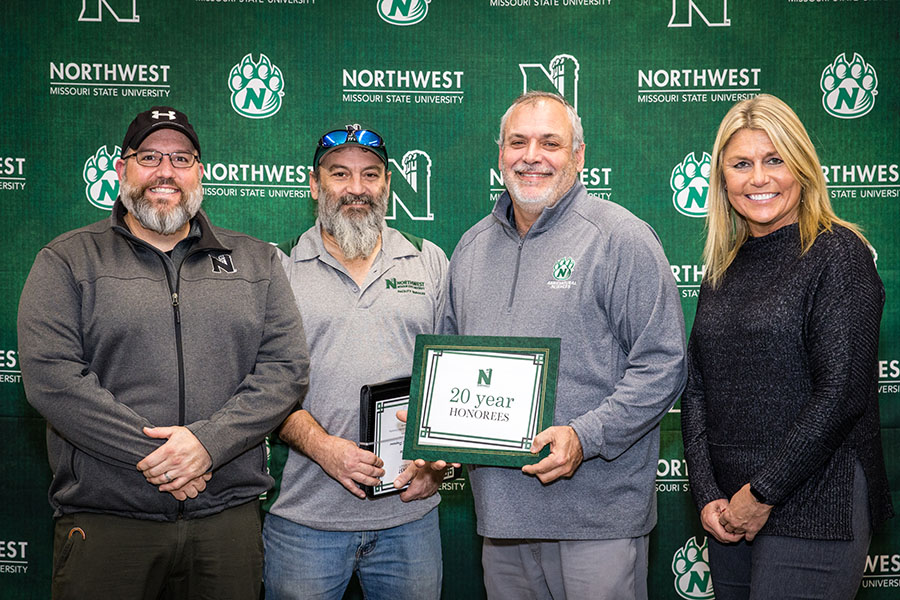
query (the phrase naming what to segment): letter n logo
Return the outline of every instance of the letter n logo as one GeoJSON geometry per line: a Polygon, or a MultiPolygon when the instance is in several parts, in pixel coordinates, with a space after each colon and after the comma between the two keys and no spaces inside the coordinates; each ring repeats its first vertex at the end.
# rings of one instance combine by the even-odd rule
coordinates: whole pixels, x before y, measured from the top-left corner
{"type": "Polygon", "coordinates": [[[422,150],[412,150],[404,154],[399,165],[394,159],[390,159],[390,163],[403,177],[393,177],[391,188],[392,201],[385,219],[390,220],[396,219],[399,213],[398,206],[402,209],[411,220],[434,220],[434,215],[431,210],[431,170],[432,162],[430,156],[422,150]]]}
{"type": "Polygon", "coordinates": [[[386,281],[386,289],[397,289],[397,285],[396,278],[388,278],[384,281],[386,281]]]}
{"type": "Polygon", "coordinates": [[[729,27],[731,23],[728,17],[727,0],[672,0],[672,13],[668,24],[668,28],[679,27],[691,27],[694,13],[709,27],[729,27]]]}
{"type": "Polygon", "coordinates": [[[491,382],[492,374],[492,369],[479,369],[477,385],[482,386],[490,386],[491,382]]]}
{"type": "Polygon", "coordinates": [[[556,55],[550,62],[549,69],[542,64],[518,64],[523,77],[523,93],[532,90],[537,90],[558,93],[578,111],[578,86],[580,65],[575,57],[567,54],[556,55]]]}
{"type": "Polygon", "coordinates": [[[235,273],[236,269],[234,265],[230,254],[222,254],[217,256],[213,255],[209,255],[212,263],[212,271],[215,273],[235,273]]]}
{"type": "Polygon", "coordinates": [[[136,9],[137,0],[82,0],[82,8],[78,20],[82,22],[100,22],[103,18],[103,9],[105,8],[117,22],[136,23],[141,21],[136,9]]]}

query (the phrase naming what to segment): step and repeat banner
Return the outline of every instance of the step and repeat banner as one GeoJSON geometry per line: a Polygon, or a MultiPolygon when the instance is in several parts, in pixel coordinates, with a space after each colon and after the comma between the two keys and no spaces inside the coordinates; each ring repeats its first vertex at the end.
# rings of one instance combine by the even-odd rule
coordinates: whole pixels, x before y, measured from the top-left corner
{"type": "MultiPolygon", "coordinates": [[[[719,121],[732,103],[767,91],[794,107],[818,149],[837,214],[861,225],[873,247],[887,294],[879,353],[879,383],[885,452],[895,501],[900,500],[900,144],[900,3],[892,1],[734,0],[7,0],[1,10],[0,195],[3,254],[0,274],[0,598],[49,598],[52,520],[46,494],[50,476],[44,444],[44,421],[25,401],[17,355],[16,304],[31,263],[42,245],[62,232],[106,218],[119,189],[113,165],[127,125],[138,111],[169,104],[188,114],[203,144],[205,207],[214,222],[276,243],[300,234],[315,220],[308,173],[318,135],[346,123],[365,123],[386,136],[393,171],[390,225],[434,241],[450,254],[462,233],[487,213],[503,188],[496,143],[500,116],[515,97],[527,88],[557,91],[577,108],[583,119],[587,149],[582,181],[595,196],[617,202],[652,224],[664,243],[690,328],[704,268],[701,261],[711,147],[719,121]]],[[[650,586],[652,599],[713,599],[705,553],[706,538],[691,503],[677,407],[664,420],[658,470],[659,524],[652,536],[650,586]]],[[[467,478],[443,483],[444,598],[482,598],[480,552],[467,478]]],[[[868,556],[860,599],[896,598],[900,584],[900,518],[877,533],[868,556]]]]}

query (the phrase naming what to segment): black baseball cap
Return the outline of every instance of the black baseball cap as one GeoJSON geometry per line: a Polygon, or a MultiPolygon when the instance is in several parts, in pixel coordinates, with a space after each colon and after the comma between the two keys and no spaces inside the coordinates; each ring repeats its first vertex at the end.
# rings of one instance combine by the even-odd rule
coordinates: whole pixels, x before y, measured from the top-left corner
{"type": "Polygon", "coordinates": [[[388,160],[388,153],[382,136],[374,130],[359,124],[350,124],[331,129],[320,137],[315,152],[313,162],[313,168],[317,168],[319,164],[326,154],[340,147],[355,146],[374,152],[387,168],[388,160]]]}
{"type": "Polygon", "coordinates": [[[198,158],[200,154],[200,144],[196,133],[185,114],[170,107],[156,106],[149,110],[138,114],[128,127],[121,149],[124,154],[130,148],[136,150],[143,140],[154,131],[167,128],[175,130],[185,135],[192,143],[197,152],[198,158]]]}

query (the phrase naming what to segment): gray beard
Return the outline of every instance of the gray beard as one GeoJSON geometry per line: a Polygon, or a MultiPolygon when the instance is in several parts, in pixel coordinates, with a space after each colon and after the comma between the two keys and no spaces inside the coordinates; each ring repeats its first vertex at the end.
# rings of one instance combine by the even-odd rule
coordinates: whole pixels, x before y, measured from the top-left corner
{"type": "Polygon", "coordinates": [[[317,212],[324,231],[333,236],[345,258],[349,260],[368,257],[373,253],[385,224],[388,192],[386,186],[376,198],[368,195],[346,195],[336,199],[323,186],[317,212]],[[370,204],[371,209],[367,211],[354,211],[347,215],[341,212],[341,206],[355,200],[364,199],[370,204]]]}
{"type": "MultiPolygon", "coordinates": [[[[502,169],[504,181],[512,199],[520,210],[530,214],[538,214],[545,208],[553,205],[565,194],[575,181],[577,175],[573,159],[561,168],[561,175],[554,186],[536,194],[524,185],[520,185],[515,178],[515,168],[521,167],[525,170],[525,165],[518,163],[507,169],[502,169]]],[[[536,169],[537,172],[547,172],[542,169],[536,169]]]]}
{"type": "Polygon", "coordinates": [[[145,198],[144,192],[151,187],[164,183],[173,184],[171,180],[158,180],[152,184],[142,188],[131,184],[126,181],[120,182],[120,197],[125,207],[138,221],[144,228],[163,235],[172,235],[182,228],[199,211],[203,197],[202,185],[198,184],[194,189],[187,191],[182,189],[182,198],[178,205],[168,210],[164,210],[145,198]]]}

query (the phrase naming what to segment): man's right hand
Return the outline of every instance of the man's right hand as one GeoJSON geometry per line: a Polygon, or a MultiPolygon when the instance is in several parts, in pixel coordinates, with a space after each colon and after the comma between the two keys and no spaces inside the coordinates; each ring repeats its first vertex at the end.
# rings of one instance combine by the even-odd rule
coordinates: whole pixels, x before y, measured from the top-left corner
{"type": "Polygon", "coordinates": [[[356,444],[348,440],[335,436],[329,436],[311,457],[333,478],[343,485],[346,489],[359,498],[366,498],[365,493],[356,483],[373,486],[378,484],[385,473],[382,459],[370,451],[359,448],[356,444]]]}
{"type": "Polygon", "coordinates": [[[209,471],[189,481],[178,489],[170,490],[170,492],[177,500],[182,501],[195,498],[206,488],[206,483],[211,479],[212,475],[209,471]]]}

